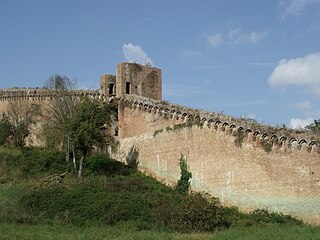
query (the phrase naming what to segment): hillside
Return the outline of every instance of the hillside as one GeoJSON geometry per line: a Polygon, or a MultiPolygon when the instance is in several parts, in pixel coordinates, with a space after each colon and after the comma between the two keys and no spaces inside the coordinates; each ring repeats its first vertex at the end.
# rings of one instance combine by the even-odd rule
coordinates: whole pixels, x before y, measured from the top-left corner
{"type": "Polygon", "coordinates": [[[84,181],[79,182],[73,175],[70,164],[65,162],[63,153],[40,149],[25,149],[21,150],[0,148],[0,234],[3,239],[44,239],[68,238],[73,239],[129,239],[133,236],[137,239],[232,239],[245,235],[249,239],[261,239],[266,233],[273,239],[304,239],[306,235],[311,239],[317,239],[320,233],[320,228],[308,226],[291,217],[276,213],[269,213],[265,210],[257,210],[249,214],[240,213],[236,208],[223,208],[217,199],[207,195],[195,193],[183,194],[152,179],[121,163],[101,155],[90,156],[86,161],[84,181]]]}

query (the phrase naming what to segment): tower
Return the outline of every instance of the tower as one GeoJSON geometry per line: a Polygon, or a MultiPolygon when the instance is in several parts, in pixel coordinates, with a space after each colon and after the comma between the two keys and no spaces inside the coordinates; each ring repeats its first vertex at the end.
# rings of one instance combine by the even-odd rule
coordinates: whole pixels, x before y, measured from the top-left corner
{"type": "Polygon", "coordinates": [[[144,66],[139,64],[123,62],[117,65],[116,76],[108,74],[104,75],[100,78],[100,91],[107,97],[115,95],[118,97],[122,97],[128,94],[133,95],[137,95],[142,97],[149,98],[162,101],[162,74],[161,69],[149,66],[144,66]]]}

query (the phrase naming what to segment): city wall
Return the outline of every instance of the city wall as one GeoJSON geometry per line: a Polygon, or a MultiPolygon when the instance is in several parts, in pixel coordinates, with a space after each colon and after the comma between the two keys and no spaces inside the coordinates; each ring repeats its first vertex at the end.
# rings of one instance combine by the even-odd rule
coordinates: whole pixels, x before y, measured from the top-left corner
{"type": "MultiPolygon", "coordinates": [[[[234,205],[243,210],[252,210],[258,208],[267,208],[272,211],[278,211],[300,217],[311,223],[320,224],[320,158],[319,137],[304,131],[299,131],[282,128],[275,128],[248,120],[215,113],[192,109],[186,107],[132,95],[125,95],[119,101],[119,112],[118,121],[120,146],[118,156],[120,160],[124,160],[129,149],[134,145],[139,148],[139,169],[173,186],[175,185],[180,176],[179,161],[181,154],[186,157],[188,165],[192,174],[191,186],[193,191],[205,191],[220,199],[223,204],[228,206],[234,205]]],[[[35,103],[45,107],[56,96],[44,89],[11,89],[0,91],[0,113],[5,112],[10,102],[22,102],[35,103]]],[[[97,91],[77,91],[69,93],[75,97],[88,96],[95,98],[105,98],[97,91]]],[[[33,134],[37,132],[41,126],[40,120],[33,128],[33,134]]],[[[33,136],[29,143],[37,146],[37,138],[33,136]]]]}
{"type": "Polygon", "coordinates": [[[191,188],[195,191],[205,191],[216,197],[219,197],[222,203],[227,206],[234,205],[243,210],[252,210],[258,208],[267,208],[272,211],[277,211],[293,215],[302,218],[308,222],[320,224],[320,155],[316,137],[304,132],[274,128],[243,119],[238,119],[223,115],[196,110],[141,98],[128,96],[120,101],[119,114],[120,159],[124,160],[125,155],[134,144],[139,148],[140,169],[145,172],[171,185],[175,185],[180,176],[179,161],[181,154],[185,156],[192,175],[191,188]],[[234,144],[240,130],[244,134],[241,145],[234,144]],[[269,143],[269,148],[266,147],[265,142],[269,143]]]}
{"type": "MultiPolygon", "coordinates": [[[[23,116],[23,112],[33,104],[37,104],[40,108],[40,115],[34,116],[35,120],[29,127],[30,133],[26,139],[26,146],[43,146],[44,140],[42,134],[43,125],[45,120],[46,109],[50,108],[53,99],[58,96],[57,93],[51,90],[38,88],[30,89],[10,88],[12,89],[0,89],[0,115],[7,112],[9,108],[19,108],[19,113],[23,116]]],[[[104,99],[104,95],[99,93],[99,91],[89,90],[82,90],[78,91],[74,90],[75,91],[69,91],[66,93],[75,98],[86,97],[96,98],[100,98],[104,99]]]]}

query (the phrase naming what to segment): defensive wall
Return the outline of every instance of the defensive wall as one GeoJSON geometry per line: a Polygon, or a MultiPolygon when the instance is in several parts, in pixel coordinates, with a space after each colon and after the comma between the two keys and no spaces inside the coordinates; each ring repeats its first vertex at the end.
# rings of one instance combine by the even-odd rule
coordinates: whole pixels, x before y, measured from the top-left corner
{"type": "Polygon", "coordinates": [[[224,205],[234,205],[243,210],[252,210],[258,208],[267,208],[272,211],[278,211],[300,217],[309,222],[320,224],[320,150],[317,137],[307,132],[276,128],[256,123],[246,119],[239,119],[224,115],[193,109],[140,97],[128,95],[120,100],[119,109],[119,130],[120,148],[118,157],[124,161],[125,155],[133,145],[139,148],[140,169],[145,172],[171,185],[175,185],[180,176],[179,161],[181,154],[185,156],[192,175],[191,188],[196,191],[205,191],[220,199],[224,205]]]}
{"type": "MultiPolygon", "coordinates": [[[[116,157],[123,161],[131,146],[139,147],[139,169],[171,185],[175,185],[180,176],[179,161],[181,154],[186,157],[189,168],[192,173],[191,188],[195,191],[205,191],[220,199],[224,205],[234,205],[243,210],[252,210],[258,208],[267,208],[272,211],[278,211],[300,217],[311,223],[320,224],[320,152],[319,135],[314,135],[309,132],[271,127],[246,119],[236,118],[222,114],[193,109],[183,106],[170,104],[162,100],[162,78],[160,69],[131,63],[120,63],[117,67],[117,75],[104,74],[100,80],[100,90],[94,91],[69,91],[70,95],[76,98],[84,96],[109,100],[115,99],[119,100],[118,115],[118,138],[121,143],[116,157]]],[[[6,112],[9,102],[34,103],[45,106],[58,96],[53,92],[46,89],[2,89],[0,93],[0,112],[6,112]]],[[[31,131],[37,132],[41,126],[36,124],[31,131]]],[[[38,141],[30,141],[34,144],[38,141]]]]}
{"type": "MultiPolygon", "coordinates": [[[[25,102],[34,103],[42,105],[46,103],[50,103],[54,97],[58,95],[53,91],[48,89],[42,88],[30,88],[26,89],[22,88],[10,88],[8,89],[0,89],[0,113],[5,112],[7,108],[9,103],[13,101],[16,102],[25,102]]],[[[83,97],[87,96],[93,98],[100,98],[104,99],[104,95],[97,90],[74,90],[72,91],[68,91],[68,94],[76,98],[79,97],[83,97]]]]}

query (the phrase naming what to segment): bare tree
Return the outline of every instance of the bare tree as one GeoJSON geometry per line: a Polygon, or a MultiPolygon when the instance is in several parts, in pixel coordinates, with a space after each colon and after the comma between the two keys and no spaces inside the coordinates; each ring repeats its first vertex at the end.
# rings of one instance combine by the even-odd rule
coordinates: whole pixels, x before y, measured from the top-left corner
{"type": "Polygon", "coordinates": [[[16,146],[21,148],[25,145],[25,141],[30,132],[29,129],[34,120],[34,117],[40,113],[40,107],[39,105],[28,102],[20,101],[10,101],[8,105],[7,112],[10,124],[11,129],[11,135],[14,141],[16,146]]]}

